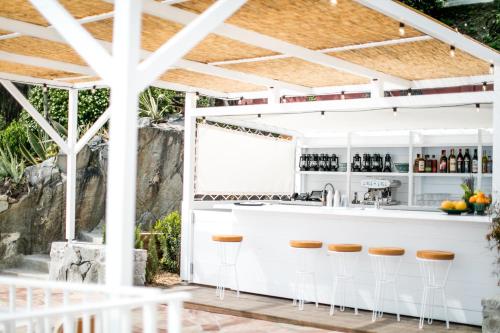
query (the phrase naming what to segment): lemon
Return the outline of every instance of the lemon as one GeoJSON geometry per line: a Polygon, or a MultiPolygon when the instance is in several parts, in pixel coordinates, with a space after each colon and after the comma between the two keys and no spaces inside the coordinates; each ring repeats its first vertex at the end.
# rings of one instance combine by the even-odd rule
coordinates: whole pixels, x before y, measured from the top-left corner
{"type": "Polygon", "coordinates": [[[446,200],[447,201],[443,201],[441,205],[441,208],[444,209],[448,210],[456,208],[455,207],[455,206],[454,202],[446,200]]]}
{"type": "Polygon", "coordinates": [[[466,210],[467,208],[467,204],[463,201],[459,201],[455,203],[455,209],[460,210],[466,210]]]}

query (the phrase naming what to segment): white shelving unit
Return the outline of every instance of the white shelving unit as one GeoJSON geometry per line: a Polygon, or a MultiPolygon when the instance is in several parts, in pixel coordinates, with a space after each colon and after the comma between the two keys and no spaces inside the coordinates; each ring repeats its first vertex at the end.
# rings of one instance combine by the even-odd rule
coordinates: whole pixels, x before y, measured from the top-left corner
{"type": "Polygon", "coordinates": [[[452,173],[413,173],[413,164],[416,154],[428,151],[433,151],[439,161],[440,155],[436,155],[436,150],[446,149],[448,155],[451,148],[466,148],[478,150],[479,171],[483,170],[481,158],[485,149],[492,150],[492,134],[490,130],[477,129],[473,130],[444,130],[440,132],[420,131],[408,131],[404,134],[387,132],[388,136],[380,135],[368,135],[364,137],[355,132],[347,133],[343,136],[300,139],[296,141],[296,166],[295,191],[301,193],[312,186],[317,190],[319,185],[323,185],[328,182],[329,177],[347,194],[348,202],[352,201],[353,189],[358,181],[358,177],[373,177],[399,179],[407,189],[407,202],[409,206],[416,206],[417,195],[425,194],[426,187],[437,188],[442,187],[442,193],[446,193],[450,187],[457,188],[461,179],[471,175],[476,177],[477,188],[491,188],[492,173],[484,174],[480,172],[474,174],[452,173]],[[386,173],[382,172],[351,172],[351,165],[352,157],[357,152],[375,153],[396,152],[400,160],[392,162],[409,163],[409,171],[405,173],[397,172],[386,173]],[[317,153],[337,154],[340,159],[339,163],[347,163],[347,172],[300,171],[298,167],[300,154],[317,153]],[[427,182],[426,179],[434,179],[427,182]]]}

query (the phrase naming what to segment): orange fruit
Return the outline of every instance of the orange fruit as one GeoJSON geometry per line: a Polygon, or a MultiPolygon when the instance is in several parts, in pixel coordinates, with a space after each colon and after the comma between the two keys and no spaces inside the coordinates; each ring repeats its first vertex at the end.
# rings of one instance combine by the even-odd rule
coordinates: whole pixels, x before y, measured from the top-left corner
{"type": "Polygon", "coordinates": [[[477,197],[475,196],[471,196],[469,199],[469,203],[475,203],[477,201],[477,197]]]}

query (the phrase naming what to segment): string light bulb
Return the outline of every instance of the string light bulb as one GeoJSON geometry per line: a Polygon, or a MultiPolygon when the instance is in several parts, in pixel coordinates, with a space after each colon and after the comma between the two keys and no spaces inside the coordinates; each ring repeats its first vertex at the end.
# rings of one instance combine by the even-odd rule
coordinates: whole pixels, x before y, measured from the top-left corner
{"type": "Polygon", "coordinates": [[[455,46],[451,45],[450,46],[450,55],[451,57],[455,57],[456,53],[456,49],[455,46]]]}
{"type": "Polygon", "coordinates": [[[330,4],[333,6],[337,5],[337,0],[330,0],[330,4]]]}
{"type": "Polygon", "coordinates": [[[91,90],[91,93],[94,94],[95,94],[96,90],[96,86],[94,85],[91,90]]]}
{"type": "Polygon", "coordinates": [[[399,35],[403,37],[404,35],[405,37],[405,24],[401,22],[399,24],[399,35]]]}
{"type": "Polygon", "coordinates": [[[263,117],[262,116],[259,112],[258,117],[259,118],[263,117]]]}
{"type": "Polygon", "coordinates": [[[410,87],[407,92],[408,97],[409,96],[412,96],[412,90],[410,87]]]}
{"type": "Polygon", "coordinates": [[[45,83],[44,82],[43,87],[42,89],[45,94],[48,90],[47,84],[45,83]]]}
{"type": "Polygon", "coordinates": [[[325,115],[325,111],[321,111],[321,116],[323,119],[325,115]]]}
{"type": "Polygon", "coordinates": [[[487,90],[487,82],[485,82],[487,81],[483,82],[482,86],[482,90],[485,91],[487,90]]]}
{"type": "Polygon", "coordinates": [[[345,92],[343,91],[341,91],[341,100],[345,100],[345,92]]]}
{"type": "Polygon", "coordinates": [[[396,117],[397,115],[397,111],[398,113],[397,107],[393,107],[393,116],[396,117]]]}
{"type": "Polygon", "coordinates": [[[479,113],[480,111],[480,104],[478,103],[476,103],[476,112],[479,113]]]}
{"type": "Polygon", "coordinates": [[[494,74],[494,64],[490,64],[489,71],[490,74],[494,74]]]}
{"type": "Polygon", "coordinates": [[[202,118],[202,123],[205,124],[206,124],[206,118],[204,115],[202,118]]]}

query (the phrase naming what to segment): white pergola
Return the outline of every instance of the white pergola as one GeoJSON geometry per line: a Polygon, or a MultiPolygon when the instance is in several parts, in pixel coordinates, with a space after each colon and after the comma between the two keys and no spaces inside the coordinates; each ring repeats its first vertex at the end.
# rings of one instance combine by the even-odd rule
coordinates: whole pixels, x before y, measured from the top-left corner
{"type": "MultiPolygon", "coordinates": [[[[493,193],[497,199],[500,195],[500,90],[415,96],[384,97],[384,91],[398,89],[418,89],[474,85],[493,82],[495,88],[500,86],[500,57],[499,53],[409,8],[391,0],[355,0],[354,3],[396,22],[401,22],[421,33],[415,36],[321,49],[312,49],[226,21],[245,4],[246,0],[218,0],[201,14],[178,7],[191,1],[143,1],[105,0],[105,4],[114,2],[114,11],[76,18],[56,0],[28,0],[50,25],[45,26],[2,14],[0,4],[0,28],[9,32],[0,36],[0,61],[18,64],[22,69],[15,71],[0,70],[0,82],[29,113],[67,155],[66,238],[70,243],[75,237],[76,155],[103,124],[110,120],[109,167],[107,188],[106,225],[108,237],[106,247],[106,279],[108,285],[131,285],[133,268],[133,231],[135,223],[135,192],[137,136],[137,115],[138,93],[150,85],[186,92],[185,119],[185,134],[181,276],[185,280],[190,280],[190,269],[191,213],[194,197],[194,148],[197,117],[230,115],[269,114],[287,114],[326,111],[352,111],[374,108],[450,106],[460,104],[493,103],[494,153],[493,193]],[[405,45],[433,40],[439,41],[476,60],[488,64],[491,73],[468,74],[438,78],[409,79],[343,58],[335,54],[405,45]],[[287,60],[292,59],[360,78],[364,83],[342,84],[330,86],[314,86],[234,68],[245,65],[287,60]],[[69,90],[68,136],[65,142],[11,82],[42,84],[69,90]],[[205,62],[188,59],[186,55],[209,35],[229,39],[272,53],[264,56],[249,56],[242,59],[205,62]],[[78,90],[105,86],[111,89],[111,107],[103,114],[81,139],[77,141],[77,102],[78,90]],[[70,46],[87,64],[25,54],[4,49],[1,42],[24,37],[70,46]],[[184,27],[153,51],[141,47],[141,15],[176,23],[184,27]],[[219,80],[223,79],[262,89],[240,90],[211,88],[211,81],[191,85],[161,76],[169,69],[182,69],[219,80]],[[197,93],[223,98],[267,98],[267,104],[196,108],[197,93]],[[332,94],[342,92],[371,92],[371,98],[291,103],[281,103],[279,97],[332,94]],[[99,38],[85,29],[84,24],[96,23],[113,19],[113,31],[112,42],[99,38]],[[52,78],[23,71],[24,66],[71,73],[69,77],[52,78]]],[[[336,6],[335,1],[316,1],[336,6]]],[[[314,7],[315,2],[307,1],[314,7]]]]}

